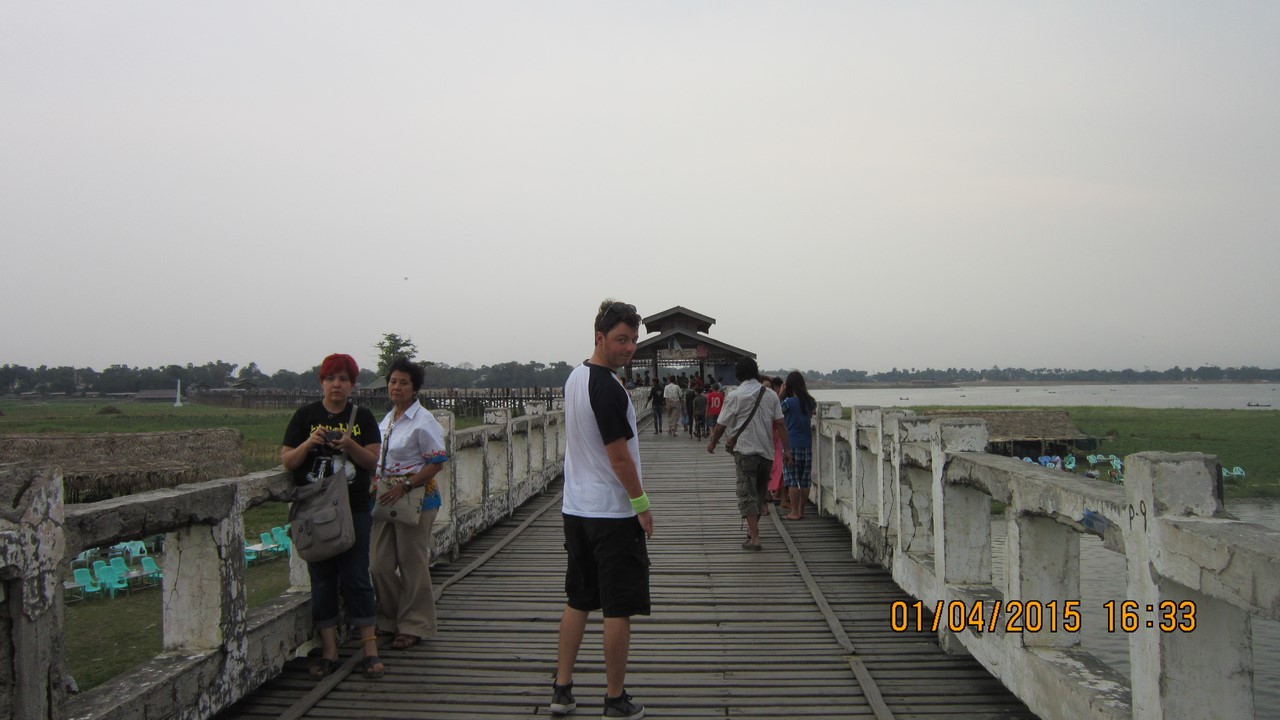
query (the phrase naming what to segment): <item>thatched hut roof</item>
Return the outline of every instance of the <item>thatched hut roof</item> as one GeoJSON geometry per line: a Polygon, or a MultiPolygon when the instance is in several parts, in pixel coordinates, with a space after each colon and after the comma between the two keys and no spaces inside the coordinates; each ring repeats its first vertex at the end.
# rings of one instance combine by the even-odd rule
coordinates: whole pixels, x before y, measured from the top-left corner
{"type": "Polygon", "coordinates": [[[1082,440],[1090,437],[1076,428],[1065,410],[1015,409],[1010,410],[950,410],[930,414],[939,417],[953,417],[978,418],[986,421],[990,442],[1002,442],[1035,440],[1056,441],[1082,440]]]}
{"type": "Polygon", "coordinates": [[[0,443],[0,462],[29,462],[42,467],[56,467],[62,471],[66,501],[72,503],[133,493],[243,474],[243,436],[239,430],[227,428],[140,433],[40,434],[5,435],[0,443]]]}

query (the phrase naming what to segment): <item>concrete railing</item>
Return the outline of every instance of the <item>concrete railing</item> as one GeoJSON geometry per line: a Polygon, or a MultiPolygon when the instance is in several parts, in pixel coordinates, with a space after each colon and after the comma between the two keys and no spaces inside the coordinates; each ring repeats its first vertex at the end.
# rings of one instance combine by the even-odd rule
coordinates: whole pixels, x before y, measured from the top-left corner
{"type": "MultiPolygon", "coordinates": [[[[289,591],[252,611],[246,607],[243,512],[254,505],[283,498],[291,482],[283,469],[187,485],[85,505],[64,506],[59,471],[27,465],[0,465],[0,593],[0,648],[5,652],[0,670],[0,717],[40,719],[209,718],[278,673],[285,662],[312,641],[306,564],[295,557],[291,561],[289,591]],[[89,691],[69,696],[64,689],[63,580],[69,577],[69,560],[83,550],[165,532],[162,590],[162,654],[89,691]]],[[[436,554],[455,554],[464,542],[510,513],[562,473],[564,453],[563,414],[535,404],[528,415],[513,419],[505,408],[486,415],[486,425],[455,432],[450,413],[436,413],[446,429],[451,460],[439,478],[444,501],[435,528],[436,554]]]]}
{"type": "Polygon", "coordinates": [[[988,436],[983,421],[919,416],[872,407],[854,407],[849,421],[838,403],[820,403],[814,447],[814,498],[822,512],[838,517],[852,531],[854,558],[890,567],[896,582],[921,602],[894,608],[887,622],[907,628],[936,630],[944,648],[968,651],[1042,718],[1254,718],[1251,618],[1280,618],[1280,533],[1230,519],[1223,510],[1220,468],[1215,458],[1195,453],[1140,453],[1126,457],[1123,487],[984,452],[988,436]],[[1128,564],[1127,593],[1099,608],[1080,608],[1080,534],[1096,534],[1128,564]],[[1129,635],[1131,674],[1123,677],[1080,646],[1080,622],[1106,622],[1108,630],[1129,635]],[[1005,580],[997,586],[992,580],[991,500],[1006,504],[1005,580]]]}

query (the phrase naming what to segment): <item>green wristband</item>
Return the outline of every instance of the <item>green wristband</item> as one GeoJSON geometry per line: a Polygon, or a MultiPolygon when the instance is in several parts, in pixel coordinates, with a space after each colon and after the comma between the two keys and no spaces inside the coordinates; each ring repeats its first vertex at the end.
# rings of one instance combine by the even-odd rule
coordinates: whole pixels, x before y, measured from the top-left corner
{"type": "Polygon", "coordinates": [[[640,496],[630,499],[633,510],[638,514],[649,510],[650,506],[650,501],[646,493],[642,493],[640,496]]]}

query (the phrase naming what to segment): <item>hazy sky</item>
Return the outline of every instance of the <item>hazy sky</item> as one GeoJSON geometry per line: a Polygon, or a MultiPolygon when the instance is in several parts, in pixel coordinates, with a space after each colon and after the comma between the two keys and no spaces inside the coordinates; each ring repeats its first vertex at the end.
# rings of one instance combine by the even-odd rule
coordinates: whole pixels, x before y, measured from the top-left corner
{"type": "Polygon", "coordinates": [[[1272,2],[488,2],[165,2],[49,3],[0,0],[0,236],[5,308],[0,320],[0,363],[92,366],[255,361],[266,371],[307,369],[337,350],[370,365],[383,333],[408,335],[425,358],[452,364],[587,358],[595,306],[607,295],[635,303],[645,316],[680,304],[717,319],[711,336],[757,353],[764,368],[1025,367],[1104,368],[1280,364],[1280,3],[1272,2]]]}

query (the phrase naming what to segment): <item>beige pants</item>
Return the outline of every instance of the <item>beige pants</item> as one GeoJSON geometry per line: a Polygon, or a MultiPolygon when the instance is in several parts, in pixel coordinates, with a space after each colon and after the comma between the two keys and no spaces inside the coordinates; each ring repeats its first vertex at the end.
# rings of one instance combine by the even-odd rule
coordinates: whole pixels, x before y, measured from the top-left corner
{"type": "Polygon", "coordinates": [[[437,632],[437,619],[431,579],[429,569],[432,541],[431,531],[439,508],[422,512],[420,523],[415,526],[387,521],[373,522],[370,569],[377,600],[376,625],[379,631],[414,635],[420,637],[434,637],[437,632]]]}

